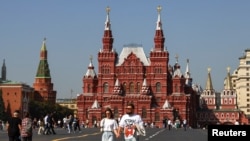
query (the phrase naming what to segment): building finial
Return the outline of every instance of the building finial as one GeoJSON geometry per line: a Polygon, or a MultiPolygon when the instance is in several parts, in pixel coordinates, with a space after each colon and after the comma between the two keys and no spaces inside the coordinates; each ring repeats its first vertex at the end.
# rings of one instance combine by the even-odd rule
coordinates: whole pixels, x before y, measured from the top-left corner
{"type": "Polygon", "coordinates": [[[43,41],[45,42],[46,41],[46,37],[45,36],[43,41]]]}
{"type": "Polygon", "coordinates": [[[162,7],[159,5],[157,8],[158,13],[160,14],[162,7]]]}
{"type": "Polygon", "coordinates": [[[110,7],[108,5],[106,9],[107,14],[109,14],[110,10],[110,7]]]}
{"type": "Polygon", "coordinates": [[[230,67],[227,67],[227,71],[230,72],[230,67]]]}
{"type": "Polygon", "coordinates": [[[90,54],[90,60],[92,63],[93,58],[92,54],[91,56],[90,54]]]}
{"type": "Polygon", "coordinates": [[[211,68],[209,66],[208,68],[208,73],[212,72],[211,71],[211,68]]]}

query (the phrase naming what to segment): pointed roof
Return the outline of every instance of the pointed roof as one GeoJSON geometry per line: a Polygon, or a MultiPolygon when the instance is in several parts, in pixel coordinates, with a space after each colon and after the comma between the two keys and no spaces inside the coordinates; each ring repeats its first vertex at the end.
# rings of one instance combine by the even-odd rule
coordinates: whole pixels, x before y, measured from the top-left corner
{"type": "Polygon", "coordinates": [[[120,86],[120,84],[118,79],[117,77],[115,84],[115,86],[120,86]]]}
{"type": "Polygon", "coordinates": [[[147,86],[147,83],[146,78],[144,78],[142,86],[147,86]]]}
{"type": "Polygon", "coordinates": [[[213,90],[213,88],[211,76],[210,71],[211,73],[211,68],[208,68],[208,76],[206,84],[206,90],[213,90]]]}
{"type": "Polygon", "coordinates": [[[168,100],[166,100],[162,108],[164,109],[171,108],[171,106],[168,100]]]}
{"type": "MultiPolygon", "coordinates": [[[[153,52],[161,52],[165,51],[164,47],[165,37],[164,39],[164,34],[162,28],[162,24],[160,12],[161,12],[161,6],[159,6],[157,7],[158,17],[156,23],[156,29],[154,38],[154,42],[155,46],[153,52]]],[[[152,57],[154,56],[155,57],[158,55],[156,54],[155,53],[152,57]]]]}
{"type": "Polygon", "coordinates": [[[148,94],[149,92],[149,86],[147,86],[147,83],[146,78],[144,78],[141,91],[143,94],[148,94]]]}
{"type": "Polygon", "coordinates": [[[97,100],[95,100],[92,105],[91,108],[94,109],[100,108],[100,106],[97,100]]]}
{"type": "Polygon", "coordinates": [[[192,84],[192,80],[190,71],[189,66],[189,59],[187,59],[187,64],[185,74],[186,81],[185,84],[191,86],[192,84]]]}
{"type": "Polygon", "coordinates": [[[7,72],[5,63],[5,59],[4,58],[1,72],[0,81],[2,80],[3,81],[7,80],[6,79],[6,74],[7,72]]]}
{"type": "Polygon", "coordinates": [[[49,78],[51,77],[50,72],[49,65],[47,59],[47,55],[46,42],[46,38],[44,38],[40,52],[40,60],[39,65],[37,71],[36,77],[45,78],[49,78]]]}
{"type": "Polygon", "coordinates": [[[228,67],[227,70],[227,77],[226,77],[224,89],[228,90],[232,90],[233,89],[232,84],[230,73],[230,67],[228,67]]]}
{"type": "Polygon", "coordinates": [[[185,78],[190,78],[191,76],[189,66],[189,59],[187,59],[187,64],[185,74],[185,78]]]}
{"type": "Polygon", "coordinates": [[[157,7],[158,15],[157,21],[156,24],[157,22],[156,26],[156,30],[162,30],[161,16],[160,14],[162,7],[160,6],[157,7]]]}
{"type": "Polygon", "coordinates": [[[46,47],[46,38],[44,38],[41,49],[41,51],[46,51],[47,50],[46,47]]]}
{"type": "Polygon", "coordinates": [[[111,30],[111,24],[109,15],[110,11],[110,7],[107,7],[106,10],[107,15],[105,23],[105,30],[111,30]]]}
{"type": "Polygon", "coordinates": [[[100,51],[105,53],[108,52],[110,52],[108,53],[113,52],[113,44],[114,38],[113,40],[112,33],[110,19],[109,15],[110,11],[110,8],[108,7],[107,6],[106,11],[107,15],[105,23],[104,34],[102,40],[103,46],[103,50],[100,51]]]}
{"type": "Polygon", "coordinates": [[[118,78],[117,78],[115,82],[115,84],[113,92],[116,94],[121,94],[121,89],[120,84],[118,78]]]}
{"type": "Polygon", "coordinates": [[[142,47],[135,47],[131,45],[130,47],[125,47],[123,48],[121,53],[119,57],[119,59],[117,65],[118,66],[122,65],[124,61],[128,56],[131,52],[132,53],[136,55],[136,57],[138,57],[143,64],[145,66],[149,66],[150,63],[149,62],[148,58],[146,56],[142,47]]]}
{"type": "Polygon", "coordinates": [[[96,75],[96,71],[95,73],[94,67],[92,63],[92,61],[93,57],[91,55],[90,60],[90,61],[87,72],[86,72],[85,76],[88,76],[86,77],[91,76],[93,79],[96,75]]]}
{"type": "Polygon", "coordinates": [[[183,75],[181,71],[180,66],[178,62],[178,55],[176,55],[175,59],[176,57],[176,62],[174,66],[174,71],[173,76],[175,76],[182,77],[183,75]]]}

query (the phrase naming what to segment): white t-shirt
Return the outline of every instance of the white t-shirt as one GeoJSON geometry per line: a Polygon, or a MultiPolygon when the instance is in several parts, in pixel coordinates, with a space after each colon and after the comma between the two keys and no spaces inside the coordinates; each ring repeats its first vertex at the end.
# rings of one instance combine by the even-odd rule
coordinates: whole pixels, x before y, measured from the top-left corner
{"type": "Polygon", "coordinates": [[[140,116],[141,115],[135,115],[137,114],[130,115],[127,114],[123,115],[119,123],[119,126],[123,128],[124,128],[124,133],[125,139],[130,139],[134,137],[135,133],[135,129],[133,128],[131,128],[131,126],[137,124],[141,126],[143,126],[143,122],[140,116]]]}
{"type": "Polygon", "coordinates": [[[103,131],[112,131],[118,128],[118,125],[115,119],[103,118],[100,123],[100,126],[103,127],[103,131]]]}

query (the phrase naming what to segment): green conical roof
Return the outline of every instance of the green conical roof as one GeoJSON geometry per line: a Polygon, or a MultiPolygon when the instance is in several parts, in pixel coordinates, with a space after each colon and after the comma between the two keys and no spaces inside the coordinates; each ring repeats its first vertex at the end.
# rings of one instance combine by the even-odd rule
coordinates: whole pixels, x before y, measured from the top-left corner
{"type": "Polygon", "coordinates": [[[49,77],[50,78],[51,77],[50,74],[49,64],[48,64],[47,60],[40,60],[40,61],[37,72],[36,77],[44,77],[48,78],[49,77]]]}

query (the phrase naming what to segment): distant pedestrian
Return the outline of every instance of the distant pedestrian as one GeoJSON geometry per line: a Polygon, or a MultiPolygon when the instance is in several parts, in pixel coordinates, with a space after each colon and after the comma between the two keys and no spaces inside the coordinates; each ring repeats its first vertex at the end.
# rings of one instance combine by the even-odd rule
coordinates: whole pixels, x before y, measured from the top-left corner
{"type": "Polygon", "coordinates": [[[183,121],[183,127],[186,132],[187,126],[187,120],[185,118],[183,121]]]}
{"type": "Polygon", "coordinates": [[[39,118],[38,124],[39,128],[38,129],[38,135],[44,134],[45,126],[44,120],[42,117],[40,120],[39,118]]]}
{"type": "Polygon", "coordinates": [[[7,122],[7,128],[9,139],[9,141],[21,141],[20,138],[21,125],[22,121],[20,117],[19,119],[19,111],[16,110],[13,114],[13,117],[9,118],[7,122]]]}
{"type": "Polygon", "coordinates": [[[81,132],[80,123],[79,122],[79,118],[77,117],[75,117],[74,122],[74,131],[75,133],[77,129],[78,130],[80,134],[81,132]]]}
{"type": "Polygon", "coordinates": [[[168,119],[168,124],[167,122],[168,126],[168,128],[170,131],[172,127],[172,123],[170,119],[168,119]]]}
{"type": "Polygon", "coordinates": [[[73,115],[69,115],[68,120],[68,133],[71,133],[73,130],[73,123],[74,119],[73,115]]]}
{"type": "Polygon", "coordinates": [[[25,115],[23,119],[22,120],[21,133],[22,141],[32,141],[32,134],[33,126],[31,118],[29,117],[29,113],[25,113],[25,115]]]}

